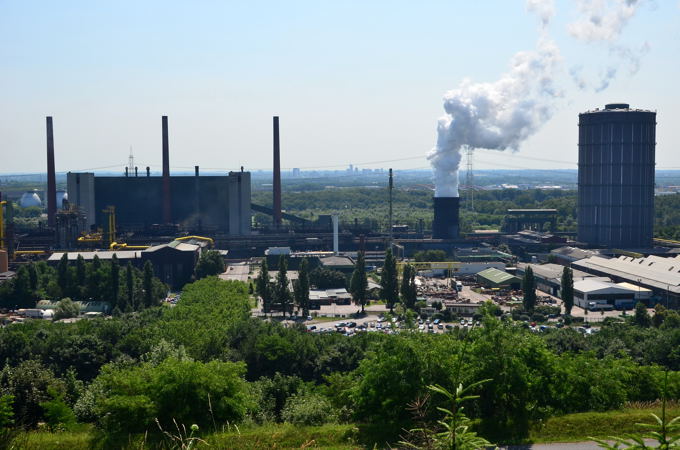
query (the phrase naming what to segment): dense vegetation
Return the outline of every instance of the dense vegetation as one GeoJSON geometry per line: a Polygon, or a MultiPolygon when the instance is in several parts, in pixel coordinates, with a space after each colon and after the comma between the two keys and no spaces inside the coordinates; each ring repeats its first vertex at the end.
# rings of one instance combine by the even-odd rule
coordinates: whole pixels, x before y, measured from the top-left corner
{"type": "MultiPolygon", "coordinates": [[[[509,321],[486,316],[483,328],[435,335],[407,332],[395,335],[369,333],[352,336],[308,333],[303,326],[284,327],[278,323],[250,317],[248,287],[245,283],[221,281],[211,276],[187,286],[175,308],[154,307],[108,319],[83,320],[72,324],[35,321],[0,329],[0,360],[5,364],[0,376],[0,395],[11,395],[15,424],[30,426],[43,421],[56,426],[69,423],[69,410],[82,422],[89,422],[127,442],[127,432],[158,430],[155,419],[166,429],[173,420],[217,430],[227,423],[269,423],[281,421],[302,425],[347,421],[360,424],[361,443],[397,441],[401,429],[413,426],[410,403],[427,398],[427,385],[436,384],[453,391],[460,351],[463,345],[461,379],[466,384],[488,378],[492,380],[475,389],[479,397],[465,406],[483,436],[495,440],[520,440],[528,435],[531,424],[556,415],[585,411],[603,411],[619,408],[629,401],[653,401],[661,396],[663,370],[671,370],[668,393],[671,398],[680,398],[680,327],[677,321],[607,323],[598,334],[586,336],[568,327],[537,335],[509,321]],[[57,412],[49,416],[46,402],[57,412]]],[[[432,396],[424,405],[426,421],[437,419],[442,399],[432,396]]]]}
{"type": "Polygon", "coordinates": [[[21,308],[33,308],[38,300],[59,300],[66,298],[77,301],[109,301],[112,309],[117,313],[136,310],[158,305],[167,293],[167,286],[153,276],[153,267],[148,260],[141,271],[129,264],[121,266],[115,256],[110,262],[103,262],[95,255],[91,263],[86,262],[80,255],[75,263],[70,263],[65,253],[56,268],[48,265],[44,262],[31,263],[20,267],[15,278],[0,285],[0,308],[12,309],[21,308]]]}

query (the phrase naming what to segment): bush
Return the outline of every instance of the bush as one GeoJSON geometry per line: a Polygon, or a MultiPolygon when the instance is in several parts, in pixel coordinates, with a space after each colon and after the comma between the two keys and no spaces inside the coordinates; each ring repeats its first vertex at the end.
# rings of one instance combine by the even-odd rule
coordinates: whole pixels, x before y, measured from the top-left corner
{"type": "Polygon", "coordinates": [[[41,403],[40,405],[43,409],[47,425],[50,431],[63,431],[71,429],[76,423],[76,417],[73,411],[64,400],[63,394],[59,393],[54,389],[50,389],[48,393],[52,396],[51,400],[41,403]]]}
{"type": "Polygon", "coordinates": [[[545,322],[546,318],[547,317],[543,314],[536,312],[531,316],[532,320],[532,321],[539,322],[545,322]]]}
{"type": "Polygon", "coordinates": [[[297,395],[297,394],[288,398],[285,406],[282,412],[282,417],[283,421],[297,425],[306,426],[315,426],[337,422],[337,413],[333,408],[328,399],[321,395],[317,394],[307,394],[297,395]]]}
{"type": "Polygon", "coordinates": [[[184,424],[195,423],[202,427],[212,426],[213,421],[221,424],[241,420],[245,414],[246,406],[245,382],[242,378],[245,371],[245,364],[213,361],[208,363],[189,361],[181,361],[171,358],[157,365],[146,363],[131,367],[121,368],[106,366],[95,382],[103,383],[102,395],[95,400],[95,412],[102,418],[100,424],[105,429],[116,432],[142,432],[152,425],[156,417],[164,430],[174,427],[173,420],[184,424]]]}
{"type": "Polygon", "coordinates": [[[529,316],[525,314],[521,314],[518,319],[521,321],[526,322],[527,322],[531,320],[530,316],[529,316]]]}

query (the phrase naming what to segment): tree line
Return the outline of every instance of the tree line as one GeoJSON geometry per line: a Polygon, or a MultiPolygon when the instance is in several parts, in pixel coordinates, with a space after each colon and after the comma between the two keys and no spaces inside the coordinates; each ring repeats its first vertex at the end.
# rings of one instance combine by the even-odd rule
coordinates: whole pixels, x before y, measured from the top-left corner
{"type": "Polygon", "coordinates": [[[56,301],[66,298],[76,301],[102,301],[109,302],[112,310],[117,313],[126,312],[157,306],[167,293],[167,286],[154,276],[153,267],[148,260],[141,271],[129,262],[122,266],[115,255],[110,261],[101,261],[96,254],[91,262],[86,262],[80,254],[73,264],[65,253],[55,268],[42,261],[37,263],[32,262],[19,268],[16,277],[0,286],[0,308],[10,309],[35,307],[36,302],[43,299],[56,301]]]}

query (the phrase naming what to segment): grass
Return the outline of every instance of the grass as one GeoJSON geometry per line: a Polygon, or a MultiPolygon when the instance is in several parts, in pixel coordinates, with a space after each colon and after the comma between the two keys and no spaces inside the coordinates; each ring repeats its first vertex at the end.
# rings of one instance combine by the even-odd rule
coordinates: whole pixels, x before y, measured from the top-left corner
{"type": "MultiPolygon", "coordinates": [[[[222,432],[196,434],[215,449],[245,449],[249,450],[270,449],[316,448],[344,450],[374,447],[375,442],[380,448],[388,441],[397,440],[398,436],[393,436],[393,432],[369,426],[359,426],[352,424],[331,424],[314,427],[305,427],[288,424],[273,424],[269,425],[241,427],[229,426],[222,432]]],[[[537,443],[589,441],[589,437],[604,438],[642,431],[635,423],[652,423],[650,413],[661,414],[659,406],[640,405],[616,411],[580,413],[551,418],[532,427],[527,442],[537,443]]],[[[103,436],[91,425],[80,425],[75,430],[57,433],[42,431],[32,431],[19,434],[14,442],[14,448],[37,450],[123,449],[168,448],[157,435],[103,436]]],[[[669,418],[680,416],[680,405],[674,403],[666,412],[669,418]]]]}
{"type": "MultiPolygon", "coordinates": [[[[661,415],[660,407],[635,409],[631,408],[616,411],[580,413],[550,418],[539,425],[535,425],[530,432],[529,441],[536,443],[559,442],[572,442],[587,441],[589,437],[604,438],[611,436],[621,436],[625,434],[638,433],[643,430],[635,423],[652,423],[653,419],[649,413],[661,415]]],[[[675,406],[667,409],[666,416],[672,418],[680,415],[680,406],[675,406]]]]}
{"type": "MultiPolygon", "coordinates": [[[[338,450],[355,449],[362,447],[354,443],[358,432],[354,425],[326,425],[315,427],[304,427],[287,424],[276,424],[242,428],[232,426],[223,432],[204,434],[200,432],[196,434],[206,441],[211,449],[246,449],[250,450],[269,449],[318,448],[338,450]]],[[[45,431],[32,431],[20,434],[14,439],[12,448],[34,450],[48,450],[129,449],[142,449],[169,448],[168,442],[156,435],[103,436],[90,426],[82,425],[77,430],[52,433],[45,431]]],[[[207,448],[204,444],[198,448],[207,448]]]]}

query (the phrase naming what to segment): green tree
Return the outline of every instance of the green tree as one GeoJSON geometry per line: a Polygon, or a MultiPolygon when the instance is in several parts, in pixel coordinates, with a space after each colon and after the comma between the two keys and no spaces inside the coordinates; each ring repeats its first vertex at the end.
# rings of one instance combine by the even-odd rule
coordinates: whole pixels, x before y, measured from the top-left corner
{"type": "Polygon", "coordinates": [[[28,265],[28,271],[30,283],[30,289],[35,292],[38,288],[38,274],[35,265],[31,260],[28,265]]]}
{"type": "Polygon", "coordinates": [[[573,271],[568,267],[564,267],[561,279],[561,297],[564,304],[565,314],[570,315],[574,304],[573,271]]]}
{"type": "MultiPolygon", "coordinates": [[[[87,266],[88,270],[87,292],[86,297],[87,300],[102,300],[102,293],[107,291],[108,286],[104,285],[103,281],[102,264],[98,256],[95,254],[91,263],[87,266]]],[[[72,292],[70,289],[64,292],[72,292]]]]}
{"type": "Polygon", "coordinates": [[[57,320],[67,318],[77,317],[80,312],[80,307],[68,297],[62,299],[58,302],[54,312],[54,320],[57,320]]]}
{"type": "Polygon", "coordinates": [[[303,258],[300,264],[298,274],[298,279],[294,285],[294,295],[297,308],[302,310],[305,317],[309,315],[309,294],[310,284],[307,258],[303,258]]]}
{"type": "Polygon", "coordinates": [[[523,295],[523,302],[524,310],[530,313],[532,313],[535,307],[536,301],[536,293],[535,291],[536,287],[534,275],[531,266],[527,266],[523,279],[522,283],[523,295]]]}
{"type": "Polygon", "coordinates": [[[417,298],[417,290],[415,280],[416,271],[415,267],[409,264],[405,264],[402,273],[402,281],[400,291],[402,301],[407,308],[414,309],[417,298]]]}
{"type": "Polygon", "coordinates": [[[126,295],[127,301],[120,305],[120,311],[127,311],[131,310],[135,308],[134,287],[134,271],[131,262],[128,262],[126,269],[126,295]]]}
{"type": "Polygon", "coordinates": [[[283,311],[283,317],[285,318],[287,310],[289,306],[291,298],[290,292],[288,287],[287,268],[287,260],[284,254],[279,257],[279,268],[275,283],[274,290],[275,300],[281,307],[283,311]]]}
{"type": "Polygon", "coordinates": [[[218,250],[210,250],[202,252],[196,265],[194,271],[196,280],[209,276],[219,275],[225,271],[225,267],[224,260],[218,250]]]}
{"type": "Polygon", "coordinates": [[[57,282],[61,291],[62,295],[66,295],[70,290],[69,269],[68,254],[65,252],[62,257],[61,257],[57,267],[57,282]]]}
{"type": "Polygon", "coordinates": [[[635,311],[633,320],[635,324],[641,327],[647,328],[651,326],[652,322],[651,318],[648,312],[645,304],[641,302],[638,302],[635,307],[635,311]]]}
{"type": "Polygon", "coordinates": [[[109,300],[111,304],[112,309],[118,306],[120,289],[120,267],[118,259],[116,255],[114,254],[111,261],[110,270],[110,278],[109,276],[111,297],[109,300]]]}
{"type": "Polygon", "coordinates": [[[361,312],[365,313],[365,306],[367,298],[367,293],[368,283],[365,264],[364,252],[359,252],[358,258],[350,282],[350,290],[353,300],[356,304],[361,306],[361,312]]]}
{"type": "Polygon", "coordinates": [[[310,284],[315,286],[318,289],[347,288],[347,280],[345,276],[342,272],[321,267],[318,267],[310,272],[310,284]]]}
{"type": "Polygon", "coordinates": [[[14,292],[12,298],[14,305],[9,305],[10,307],[27,308],[31,308],[35,306],[34,292],[31,288],[31,284],[29,271],[26,266],[21,266],[17,272],[17,276],[13,281],[13,290],[14,292]]]}
{"type": "Polygon", "coordinates": [[[386,251],[386,253],[381,278],[381,282],[382,296],[385,300],[390,311],[393,312],[394,306],[398,301],[399,293],[398,276],[397,272],[396,259],[393,255],[391,248],[386,251]]]}
{"type": "Polygon", "coordinates": [[[266,256],[262,261],[257,279],[256,280],[256,289],[257,293],[262,300],[263,306],[263,311],[265,314],[271,312],[272,290],[271,283],[270,283],[268,266],[266,256]]]}
{"type": "Polygon", "coordinates": [[[153,271],[153,267],[150,261],[147,260],[143,267],[143,278],[144,300],[144,306],[147,308],[155,306],[154,296],[153,281],[154,272],[153,271]]]}
{"type": "Polygon", "coordinates": [[[82,255],[78,254],[76,265],[76,279],[78,286],[83,287],[86,285],[86,264],[84,259],[82,255]]]}

